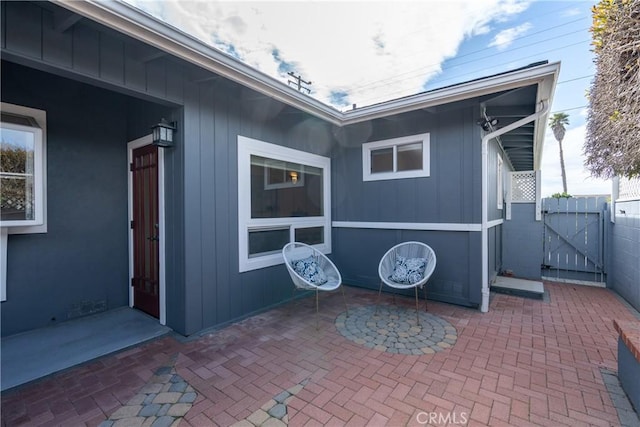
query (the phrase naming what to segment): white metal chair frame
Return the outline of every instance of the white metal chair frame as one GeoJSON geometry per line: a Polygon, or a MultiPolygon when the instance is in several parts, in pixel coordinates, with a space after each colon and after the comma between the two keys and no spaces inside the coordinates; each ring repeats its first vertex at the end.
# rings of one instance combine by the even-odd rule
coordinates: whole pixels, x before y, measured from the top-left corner
{"type": "MultiPolygon", "coordinates": [[[[425,285],[431,276],[436,266],[436,255],[432,248],[424,243],[415,241],[411,241],[397,244],[386,252],[379,263],[378,272],[381,280],[378,297],[376,305],[376,313],[382,290],[383,284],[395,289],[406,289],[415,288],[416,315],[417,321],[419,326],[418,291],[418,287],[424,288],[425,308],[427,312],[427,294],[425,285]],[[396,264],[396,260],[399,255],[405,258],[422,258],[426,259],[426,264],[422,279],[418,282],[411,284],[396,283],[389,278],[393,274],[396,264]]],[[[393,295],[395,302],[395,292],[393,295]]]]}
{"type": "Polygon", "coordinates": [[[348,318],[348,307],[344,290],[341,286],[342,282],[341,276],[337,268],[333,262],[321,252],[315,248],[306,244],[298,242],[292,242],[285,245],[282,250],[282,254],[288,271],[294,284],[292,294],[292,298],[296,289],[307,290],[315,290],[316,310],[316,330],[318,327],[319,291],[332,291],[341,288],[347,316],[348,318]],[[328,281],[320,285],[315,284],[307,280],[295,271],[291,262],[311,257],[313,257],[318,267],[324,271],[328,281]]]}

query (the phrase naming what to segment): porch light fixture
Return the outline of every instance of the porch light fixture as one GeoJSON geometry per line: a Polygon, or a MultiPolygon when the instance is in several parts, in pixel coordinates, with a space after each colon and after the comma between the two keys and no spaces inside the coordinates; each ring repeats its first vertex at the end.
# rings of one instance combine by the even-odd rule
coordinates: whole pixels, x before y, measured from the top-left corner
{"type": "Polygon", "coordinates": [[[291,181],[294,185],[297,184],[298,178],[298,173],[295,171],[291,171],[290,174],[291,181]]]}
{"type": "Polygon", "coordinates": [[[176,129],[176,122],[169,123],[163,117],[160,122],[152,127],[152,134],[153,144],[159,147],[168,148],[173,147],[174,143],[173,139],[174,137],[174,132],[176,129]]]}
{"type": "Polygon", "coordinates": [[[477,124],[482,127],[483,130],[488,132],[495,128],[498,124],[499,122],[497,118],[487,117],[485,117],[477,120],[477,124]]]}

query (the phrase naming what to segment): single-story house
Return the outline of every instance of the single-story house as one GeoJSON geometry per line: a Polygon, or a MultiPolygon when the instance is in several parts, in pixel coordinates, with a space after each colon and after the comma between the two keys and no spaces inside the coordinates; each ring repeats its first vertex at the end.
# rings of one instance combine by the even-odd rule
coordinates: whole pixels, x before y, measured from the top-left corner
{"type": "Polygon", "coordinates": [[[141,309],[185,336],[282,303],[291,297],[292,286],[279,251],[285,243],[295,240],[313,244],[332,258],[347,285],[378,289],[377,263],[388,248],[402,241],[419,240],[429,244],[437,254],[438,264],[428,286],[431,299],[488,310],[489,282],[501,270],[502,224],[508,218],[507,178],[510,171],[539,171],[545,126],[559,71],[559,63],[540,62],[518,69],[345,112],[323,104],[121,1],[1,2],[2,220],[2,337],[93,313],[129,305],[141,309]],[[172,146],[152,145],[151,127],[164,119],[174,127],[172,146]]]}

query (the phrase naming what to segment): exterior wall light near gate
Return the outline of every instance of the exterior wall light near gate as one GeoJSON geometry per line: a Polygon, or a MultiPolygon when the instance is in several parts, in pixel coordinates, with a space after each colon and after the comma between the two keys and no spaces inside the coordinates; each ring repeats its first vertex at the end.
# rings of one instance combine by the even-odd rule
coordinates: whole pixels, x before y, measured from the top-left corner
{"type": "Polygon", "coordinates": [[[152,135],[153,145],[165,148],[169,148],[174,146],[174,132],[176,129],[176,122],[169,123],[163,117],[160,122],[152,127],[152,135]]]}
{"type": "Polygon", "coordinates": [[[498,119],[490,117],[485,116],[485,117],[478,120],[477,119],[477,124],[482,127],[483,130],[488,132],[495,128],[498,124],[499,123],[498,119]]]}

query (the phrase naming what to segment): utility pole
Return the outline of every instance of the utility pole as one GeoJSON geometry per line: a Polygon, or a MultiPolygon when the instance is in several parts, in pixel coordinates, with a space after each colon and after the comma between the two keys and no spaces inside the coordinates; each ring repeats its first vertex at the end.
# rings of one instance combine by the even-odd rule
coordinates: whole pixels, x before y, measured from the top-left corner
{"type": "Polygon", "coordinates": [[[309,95],[311,90],[307,87],[302,86],[303,83],[307,85],[311,85],[313,83],[310,81],[306,81],[301,78],[301,75],[296,76],[293,72],[289,72],[288,75],[289,75],[295,79],[297,81],[288,80],[289,85],[293,84],[298,87],[297,88],[298,91],[306,90],[309,95]]]}

